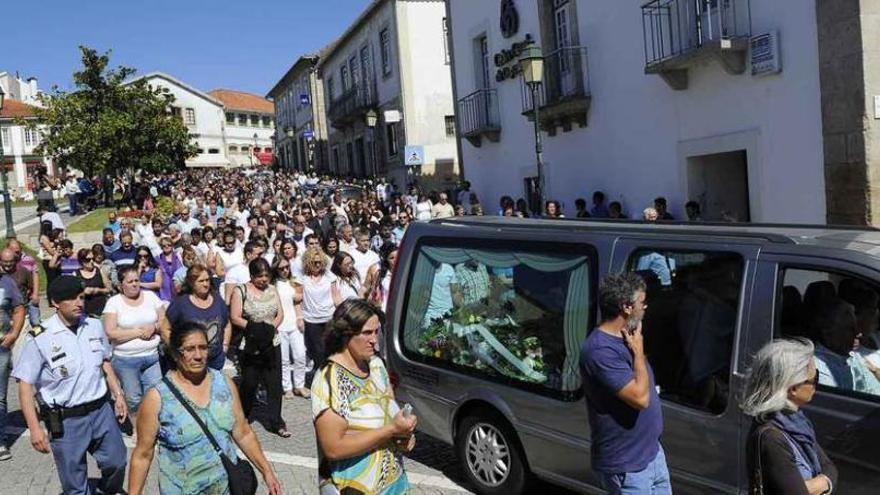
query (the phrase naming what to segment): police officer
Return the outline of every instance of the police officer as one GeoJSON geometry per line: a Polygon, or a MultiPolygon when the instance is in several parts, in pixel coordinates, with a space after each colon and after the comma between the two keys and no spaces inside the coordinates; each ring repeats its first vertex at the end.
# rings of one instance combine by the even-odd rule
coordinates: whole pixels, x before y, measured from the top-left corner
{"type": "Polygon", "coordinates": [[[44,322],[42,327],[31,331],[12,373],[19,383],[19,400],[30,434],[31,445],[39,452],[49,453],[51,447],[64,494],[92,494],[88,485],[86,453],[92,454],[103,475],[97,489],[102,493],[122,493],[126,464],[126,451],[117,421],[124,421],[128,413],[122,389],[110,364],[111,348],[100,321],[83,314],[84,290],[80,280],[74,277],[59,277],[50,284],[47,291],[50,304],[57,309],[56,314],[44,322]],[[49,439],[39,423],[34,404],[34,389],[39,393],[40,413],[51,435],[49,439]],[[110,403],[108,388],[115,399],[110,403]]]}

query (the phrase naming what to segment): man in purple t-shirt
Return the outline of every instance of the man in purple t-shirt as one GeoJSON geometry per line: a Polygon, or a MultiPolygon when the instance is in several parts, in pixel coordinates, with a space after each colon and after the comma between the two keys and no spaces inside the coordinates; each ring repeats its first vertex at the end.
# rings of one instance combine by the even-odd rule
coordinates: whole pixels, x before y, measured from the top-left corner
{"type": "Polygon", "coordinates": [[[580,363],[591,431],[591,464],[610,495],[631,494],[672,494],[671,486],[664,453],[659,441],[663,428],[661,407],[655,384],[653,372],[644,354],[641,324],[646,306],[646,284],[638,275],[626,273],[608,276],[599,286],[599,305],[603,321],[585,340],[582,346],[580,363]]]}

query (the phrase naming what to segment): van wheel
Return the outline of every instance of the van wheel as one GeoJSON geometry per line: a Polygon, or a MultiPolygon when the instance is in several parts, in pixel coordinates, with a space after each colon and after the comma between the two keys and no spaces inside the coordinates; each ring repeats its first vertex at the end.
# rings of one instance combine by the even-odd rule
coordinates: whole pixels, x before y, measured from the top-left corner
{"type": "Polygon", "coordinates": [[[524,492],[529,477],[516,436],[503,418],[495,414],[467,416],[460,425],[456,441],[459,459],[464,473],[477,488],[478,493],[486,495],[516,495],[524,492]]]}

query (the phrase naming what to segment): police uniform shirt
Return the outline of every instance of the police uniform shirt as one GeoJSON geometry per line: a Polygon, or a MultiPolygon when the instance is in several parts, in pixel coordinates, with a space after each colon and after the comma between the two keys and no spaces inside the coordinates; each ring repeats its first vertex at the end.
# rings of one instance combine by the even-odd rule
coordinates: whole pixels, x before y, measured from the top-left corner
{"type": "Polygon", "coordinates": [[[105,396],[107,392],[107,388],[102,368],[103,361],[111,359],[111,348],[100,320],[92,318],[85,318],[74,333],[64,324],[56,314],[43,323],[43,330],[34,337],[30,332],[18,361],[14,367],[12,377],[35,386],[45,404],[54,407],[73,407],[97,400],[105,396]]]}
{"type": "Polygon", "coordinates": [[[7,274],[3,274],[0,278],[0,338],[6,335],[11,329],[13,309],[17,306],[23,305],[24,303],[21,293],[14,279],[7,274]]]}

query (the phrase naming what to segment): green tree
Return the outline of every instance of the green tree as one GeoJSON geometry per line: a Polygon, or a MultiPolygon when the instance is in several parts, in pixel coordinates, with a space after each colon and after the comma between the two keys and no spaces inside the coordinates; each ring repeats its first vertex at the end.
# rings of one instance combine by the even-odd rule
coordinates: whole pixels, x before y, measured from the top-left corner
{"type": "Polygon", "coordinates": [[[73,75],[75,90],[67,92],[53,86],[52,92],[42,97],[43,108],[35,110],[44,134],[38,151],[55,159],[60,166],[78,168],[89,175],[108,173],[116,175],[124,171],[142,170],[153,172],[163,172],[182,166],[186,158],[193,156],[196,150],[190,141],[188,130],[179,115],[173,115],[171,109],[175,99],[166,88],[151,88],[143,78],[130,81],[136,70],[128,67],[109,68],[110,52],[99,54],[96,50],[81,46],[82,68],[73,75]]]}

